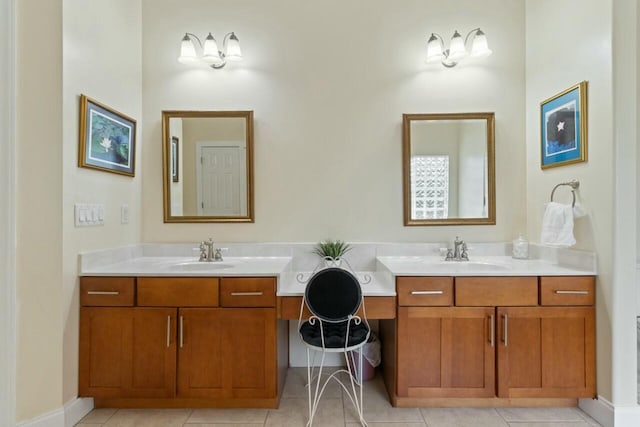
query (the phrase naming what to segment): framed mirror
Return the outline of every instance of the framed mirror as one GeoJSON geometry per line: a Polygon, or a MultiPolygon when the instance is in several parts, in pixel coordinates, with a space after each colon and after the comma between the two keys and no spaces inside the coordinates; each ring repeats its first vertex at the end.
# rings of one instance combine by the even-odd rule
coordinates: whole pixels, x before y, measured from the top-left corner
{"type": "Polygon", "coordinates": [[[404,226],[451,225],[488,225],[496,223],[495,210],[494,129],[494,113],[454,113],[450,114],[403,114],[403,170],[404,226]]]}
{"type": "Polygon", "coordinates": [[[163,153],[164,222],[254,222],[253,179],[253,111],[162,111],[163,153]]]}

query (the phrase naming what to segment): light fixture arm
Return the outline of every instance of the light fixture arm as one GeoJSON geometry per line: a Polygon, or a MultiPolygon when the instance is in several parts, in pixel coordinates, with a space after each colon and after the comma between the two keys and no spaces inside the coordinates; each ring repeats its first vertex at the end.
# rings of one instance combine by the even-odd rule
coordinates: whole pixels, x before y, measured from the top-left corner
{"type": "Polygon", "coordinates": [[[465,47],[466,46],[472,33],[478,33],[476,32],[481,31],[479,27],[477,28],[472,30],[466,35],[464,45],[465,43],[465,47]]]}
{"type": "MultiPolygon", "coordinates": [[[[445,47],[444,40],[442,36],[440,34],[436,33],[432,33],[432,37],[434,37],[435,36],[440,43],[442,52],[444,56],[444,57],[441,61],[442,65],[448,68],[452,68],[456,66],[458,62],[454,61],[448,59],[450,50],[445,47]]],[[[466,44],[466,39],[465,41],[465,46],[466,44]]]]}
{"type": "Polygon", "coordinates": [[[198,43],[202,49],[203,48],[203,44],[197,35],[196,35],[192,33],[186,32],[185,35],[191,37],[195,38],[198,42],[198,43]]]}
{"type": "Polygon", "coordinates": [[[235,36],[234,32],[230,32],[224,35],[222,46],[222,50],[218,50],[219,55],[222,60],[222,62],[218,64],[210,64],[211,67],[215,69],[220,69],[224,67],[227,63],[226,58],[227,47],[228,39],[232,36],[236,37],[235,36]]]}

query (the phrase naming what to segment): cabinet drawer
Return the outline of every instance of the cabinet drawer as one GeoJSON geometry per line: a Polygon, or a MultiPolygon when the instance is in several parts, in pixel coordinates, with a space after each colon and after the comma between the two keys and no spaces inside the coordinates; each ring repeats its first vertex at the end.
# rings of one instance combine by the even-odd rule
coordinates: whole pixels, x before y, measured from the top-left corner
{"type": "Polygon", "coordinates": [[[187,278],[183,277],[139,277],[137,280],[137,286],[138,306],[188,307],[215,307],[219,305],[218,291],[219,283],[219,279],[210,277],[202,278],[191,277],[187,278]]]}
{"type": "Polygon", "coordinates": [[[453,306],[453,277],[397,277],[397,293],[399,306],[453,306]]]}
{"type": "Polygon", "coordinates": [[[538,305],[538,277],[456,277],[455,282],[455,302],[456,306],[534,306],[538,305]]]}
{"type": "Polygon", "coordinates": [[[595,301],[595,278],[591,276],[558,276],[554,277],[540,277],[540,291],[541,305],[550,306],[587,306],[594,305],[595,301]]]}
{"type": "Polygon", "coordinates": [[[131,277],[80,277],[80,302],[81,306],[134,306],[134,301],[135,279],[131,277]]]}
{"type": "Polygon", "coordinates": [[[222,278],[221,283],[220,294],[221,306],[226,307],[276,307],[276,278],[260,278],[246,277],[244,278],[222,278]]]}

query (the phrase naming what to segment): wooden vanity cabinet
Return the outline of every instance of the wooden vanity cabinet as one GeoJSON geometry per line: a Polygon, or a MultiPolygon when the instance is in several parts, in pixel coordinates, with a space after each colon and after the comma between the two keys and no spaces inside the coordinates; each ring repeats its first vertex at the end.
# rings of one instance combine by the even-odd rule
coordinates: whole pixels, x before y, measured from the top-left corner
{"type": "Polygon", "coordinates": [[[104,278],[90,278],[81,282],[81,299],[86,306],[80,308],[79,377],[79,396],[110,397],[173,397],[175,393],[176,342],[174,338],[176,329],[176,308],[133,308],[134,278],[118,278],[114,281],[104,278]]]}
{"type": "Polygon", "coordinates": [[[277,393],[275,279],[267,278],[222,278],[221,283],[221,300],[223,307],[218,309],[200,308],[179,308],[178,396],[188,398],[276,398],[277,393]]]}
{"type": "Polygon", "coordinates": [[[398,277],[397,282],[398,306],[397,324],[397,395],[405,397],[488,396],[492,396],[494,392],[495,364],[493,343],[490,337],[490,323],[493,312],[492,308],[472,307],[453,307],[453,277],[398,277]]]}
{"type": "Polygon", "coordinates": [[[398,307],[398,316],[397,395],[404,397],[440,397],[455,396],[460,397],[493,396],[495,387],[495,355],[490,336],[490,324],[493,311],[491,308],[427,307],[398,307]]]}
{"type": "Polygon", "coordinates": [[[80,351],[79,396],[96,397],[96,406],[145,407],[185,407],[202,406],[277,407],[278,391],[283,379],[277,352],[278,343],[275,298],[276,278],[127,278],[124,284],[121,278],[98,277],[82,277],[81,282],[81,301],[88,302],[80,308],[80,351]]]}
{"type": "Polygon", "coordinates": [[[594,277],[540,277],[540,307],[501,307],[497,309],[499,343],[498,348],[498,396],[507,398],[530,397],[595,397],[595,314],[594,301],[595,281],[594,277]]]}
{"type": "Polygon", "coordinates": [[[569,404],[579,397],[593,397],[595,393],[595,352],[594,277],[401,277],[397,277],[398,309],[397,320],[380,321],[381,341],[393,349],[384,349],[384,378],[392,403],[396,406],[457,406],[569,404]],[[518,403],[518,398],[530,398],[518,403]]]}

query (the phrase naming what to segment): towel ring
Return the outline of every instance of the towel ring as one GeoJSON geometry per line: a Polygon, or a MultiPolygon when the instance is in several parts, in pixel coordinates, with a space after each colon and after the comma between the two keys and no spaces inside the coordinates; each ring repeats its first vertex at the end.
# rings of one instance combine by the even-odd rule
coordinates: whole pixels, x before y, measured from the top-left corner
{"type": "Polygon", "coordinates": [[[573,199],[572,203],[572,207],[575,207],[576,198],[575,194],[575,190],[579,188],[580,182],[574,179],[574,180],[567,182],[557,184],[553,189],[551,193],[550,200],[552,203],[553,201],[554,193],[559,186],[569,186],[573,189],[571,191],[573,199]]]}

